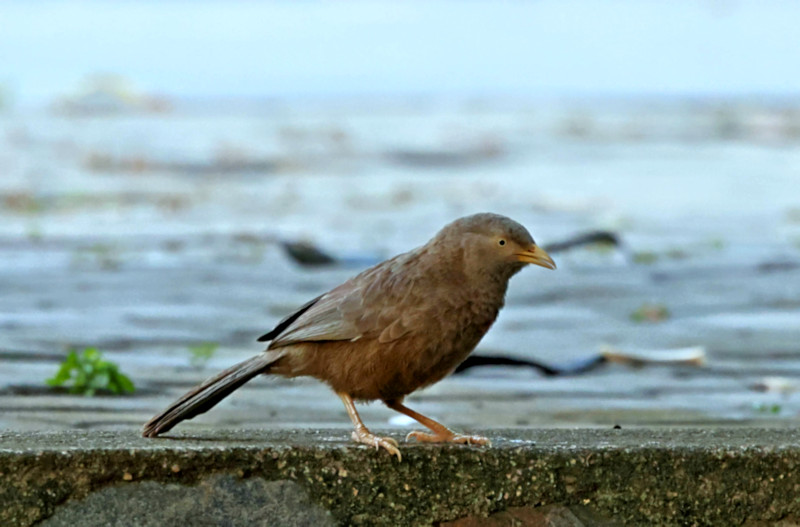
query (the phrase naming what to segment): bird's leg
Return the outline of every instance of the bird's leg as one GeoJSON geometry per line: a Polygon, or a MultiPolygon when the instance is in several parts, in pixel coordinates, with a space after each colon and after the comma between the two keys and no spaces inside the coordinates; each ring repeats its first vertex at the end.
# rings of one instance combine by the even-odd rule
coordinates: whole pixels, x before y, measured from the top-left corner
{"type": "Polygon", "coordinates": [[[383,402],[390,408],[414,419],[432,431],[434,433],[428,433],[417,431],[412,431],[407,435],[406,440],[413,438],[421,442],[449,442],[466,444],[483,445],[491,446],[489,439],[479,436],[471,436],[458,434],[452,431],[442,424],[436,421],[418,413],[402,404],[402,400],[387,400],[383,402]]]}
{"type": "Polygon", "coordinates": [[[372,434],[363,423],[355,407],[353,399],[350,395],[343,393],[338,393],[355,428],[351,436],[354,441],[372,446],[376,448],[382,447],[391,454],[397,456],[398,460],[403,460],[396,441],[389,437],[382,437],[372,434]]]}

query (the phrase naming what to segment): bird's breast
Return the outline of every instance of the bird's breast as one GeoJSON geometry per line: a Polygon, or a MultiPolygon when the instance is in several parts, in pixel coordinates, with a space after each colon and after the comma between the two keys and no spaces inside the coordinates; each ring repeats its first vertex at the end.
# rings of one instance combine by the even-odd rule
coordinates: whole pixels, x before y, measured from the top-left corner
{"type": "Polygon", "coordinates": [[[502,306],[502,302],[480,302],[480,298],[466,298],[461,300],[451,297],[423,316],[412,317],[415,323],[409,330],[396,338],[381,340],[377,334],[353,341],[320,342],[309,347],[302,362],[295,367],[293,375],[311,375],[330,384],[335,390],[345,392],[358,399],[400,399],[416,390],[441,380],[468,356],[491,326],[502,306]]]}
{"type": "Polygon", "coordinates": [[[499,307],[477,305],[471,302],[467,302],[437,317],[431,317],[424,331],[409,335],[407,342],[397,342],[397,350],[391,351],[392,355],[402,354],[405,367],[398,371],[394,382],[387,386],[387,393],[391,392],[394,397],[400,397],[441,380],[455,369],[477,345],[496,319],[499,307]]]}

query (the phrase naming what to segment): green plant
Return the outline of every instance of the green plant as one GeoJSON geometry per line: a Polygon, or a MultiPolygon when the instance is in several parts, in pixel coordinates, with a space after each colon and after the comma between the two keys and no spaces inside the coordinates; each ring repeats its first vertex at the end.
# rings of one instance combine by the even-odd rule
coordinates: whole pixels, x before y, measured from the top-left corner
{"type": "Polygon", "coordinates": [[[666,252],[666,256],[672,259],[685,259],[689,257],[689,253],[685,250],[680,248],[671,248],[666,252]]]}
{"type": "Polygon", "coordinates": [[[667,307],[661,304],[654,304],[646,303],[631,313],[630,317],[632,321],[641,323],[642,322],[659,322],[669,318],[671,315],[667,307]]]}
{"type": "Polygon", "coordinates": [[[206,342],[189,347],[190,357],[190,363],[193,367],[200,368],[204,366],[212,357],[215,353],[218,347],[218,343],[206,342]]]}
{"type": "Polygon", "coordinates": [[[119,269],[122,264],[118,249],[114,246],[102,243],[97,243],[90,246],[82,247],[78,248],[72,255],[72,264],[80,267],[92,265],[97,265],[102,269],[108,271],[114,271],[119,269]]]}
{"type": "Polygon", "coordinates": [[[13,192],[2,195],[2,205],[9,211],[18,214],[37,214],[42,212],[45,208],[45,203],[42,198],[34,194],[27,192],[13,192]]]}
{"type": "Polygon", "coordinates": [[[659,259],[659,255],[657,253],[650,251],[638,251],[633,256],[633,261],[638,264],[649,265],[655,263],[659,259]]]}
{"type": "Polygon", "coordinates": [[[718,250],[724,250],[727,244],[725,240],[721,238],[711,238],[708,243],[711,249],[718,250]]]}
{"type": "Polygon", "coordinates": [[[103,359],[102,353],[93,347],[87,347],[80,354],[74,349],[70,350],[67,356],[61,364],[55,376],[46,380],[47,385],[57,387],[68,386],[69,392],[75,394],[82,394],[86,396],[93,396],[98,391],[103,391],[118,394],[133,392],[135,388],[130,378],[120,372],[117,364],[103,359]]]}
{"type": "Polygon", "coordinates": [[[608,241],[598,241],[587,246],[587,250],[593,251],[600,254],[609,254],[617,249],[617,245],[608,241]]]}
{"type": "Polygon", "coordinates": [[[782,409],[781,404],[770,404],[762,403],[760,404],[754,404],[753,408],[755,412],[764,414],[765,413],[776,415],[781,413],[782,409]]]}

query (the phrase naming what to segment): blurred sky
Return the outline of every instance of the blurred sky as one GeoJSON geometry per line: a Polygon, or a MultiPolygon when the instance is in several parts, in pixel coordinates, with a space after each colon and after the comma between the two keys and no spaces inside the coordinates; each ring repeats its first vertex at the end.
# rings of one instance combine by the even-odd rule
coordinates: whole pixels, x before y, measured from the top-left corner
{"type": "Polygon", "coordinates": [[[478,95],[796,95],[800,93],[800,2],[771,0],[644,0],[442,1],[234,2],[211,1],[0,1],[0,78],[20,104],[39,104],[75,90],[80,79],[92,73],[111,72],[130,77],[140,89],[182,97],[214,97],[445,94],[478,95]]]}

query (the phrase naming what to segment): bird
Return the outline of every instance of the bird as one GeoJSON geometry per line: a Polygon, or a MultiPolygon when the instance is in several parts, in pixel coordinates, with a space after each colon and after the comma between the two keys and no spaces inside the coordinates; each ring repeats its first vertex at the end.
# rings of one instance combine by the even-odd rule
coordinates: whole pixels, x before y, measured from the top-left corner
{"type": "Polygon", "coordinates": [[[381,401],[389,408],[412,418],[431,432],[411,431],[405,441],[491,445],[486,437],[459,434],[402,404],[406,395],[442,380],[463,362],[490,328],[504,304],[509,279],[529,263],[554,270],[557,266],[545,250],[538,246],[527,229],[510,218],[492,213],[479,213],[456,219],[442,228],[428,243],[371,267],[314,299],[279,321],[273,329],[256,340],[270,343],[262,353],[228,368],[188,392],[144,425],[143,437],[155,437],[208,410],[254,377],[264,374],[289,377],[310,376],[327,384],[341,399],[353,425],[352,440],[384,450],[402,460],[398,441],[371,433],[360,417],[354,401],[381,401]]]}

